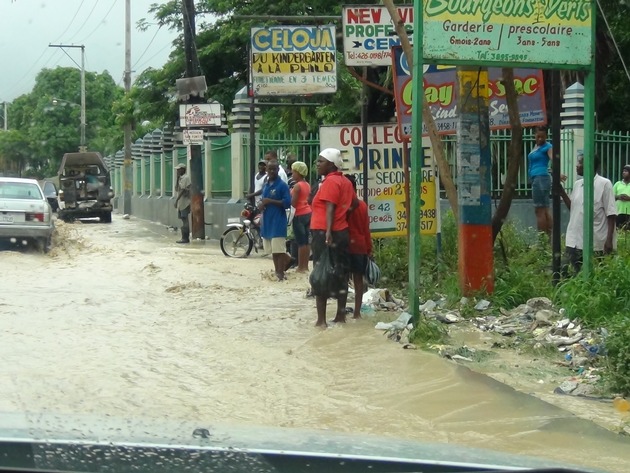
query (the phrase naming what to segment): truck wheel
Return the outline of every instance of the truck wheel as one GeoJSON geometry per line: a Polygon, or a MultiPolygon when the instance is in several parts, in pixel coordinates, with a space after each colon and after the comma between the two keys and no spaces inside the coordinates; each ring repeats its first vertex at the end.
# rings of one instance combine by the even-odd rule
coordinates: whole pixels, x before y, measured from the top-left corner
{"type": "Polygon", "coordinates": [[[103,223],[111,223],[112,221],[112,217],[111,212],[109,212],[101,214],[100,218],[100,222],[103,223]]]}

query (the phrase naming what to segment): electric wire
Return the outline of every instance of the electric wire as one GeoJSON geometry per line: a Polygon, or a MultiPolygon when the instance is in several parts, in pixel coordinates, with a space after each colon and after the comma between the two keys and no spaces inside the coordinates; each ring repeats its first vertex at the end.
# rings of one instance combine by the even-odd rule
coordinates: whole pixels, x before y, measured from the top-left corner
{"type": "Polygon", "coordinates": [[[161,24],[157,29],[155,33],[144,50],[141,54],[140,56],[131,67],[133,70],[139,62],[149,49],[151,46],[157,35],[160,31],[162,27],[161,24]]]}
{"type": "Polygon", "coordinates": [[[86,0],[82,0],[80,4],[70,22],[64,31],[57,38],[54,42],[58,42],[62,36],[63,37],[65,35],[72,25],[83,5],[85,1],[86,0]]]}
{"type": "Polygon", "coordinates": [[[98,5],[100,1],[101,0],[96,0],[92,8],[88,14],[87,18],[83,21],[80,27],[68,40],[68,42],[70,42],[79,34],[89,21],[94,11],[98,5]]]}
{"type": "MultiPolygon", "coordinates": [[[[27,70],[8,90],[12,93],[8,95],[10,95],[14,92],[19,85],[22,85],[23,81],[31,72],[38,64],[40,60],[44,57],[47,51],[50,51],[48,47],[46,47],[39,56],[32,64],[27,70]]],[[[66,27],[64,31],[60,34],[54,42],[57,42],[68,30],[72,25],[78,14],[85,0],[82,0],[79,6],[75,12],[70,22],[66,27]]],[[[42,68],[47,64],[54,55],[52,53],[48,60],[42,68]]]]}
{"type": "MultiPolygon", "coordinates": [[[[140,64],[140,68],[145,64],[146,64],[152,60],[155,57],[166,49],[170,47],[171,47],[171,43],[169,43],[167,44],[157,51],[151,56],[144,61],[144,62],[140,64]]],[[[137,60],[136,64],[138,62],[137,60]]]]}
{"type": "Polygon", "coordinates": [[[85,43],[87,39],[89,39],[105,22],[111,12],[118,2],[118,0],[114,0],[111,5],[110,7],[104,16],[99,22],[97,27],[93,29],[90,33],[81,40],[80,43],[85,43]]]}
{"type": "Polygon", "coordinates": [[[625,62],[621,54],[620,49],[614,36],[600,2],[601,1],[597,0],[597,3],[611,38],[621,62],[625,72],[626,76],[630,83],[630,74],[627,67],[625,62]]]}

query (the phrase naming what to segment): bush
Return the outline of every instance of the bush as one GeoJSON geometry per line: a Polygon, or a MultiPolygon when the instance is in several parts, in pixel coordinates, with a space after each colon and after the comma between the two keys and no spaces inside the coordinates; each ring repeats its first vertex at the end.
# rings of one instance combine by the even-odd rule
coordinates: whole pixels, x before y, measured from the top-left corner
{"type": "Polygon", "coordinates": [[[448,337],[448,333],[443,324],[434,320],[429,320],[421,316],[419,320],[415,325],[409,335],[409,339],[412,343],[428,345],[433,344],[438,344],[444,342],[448,337]]]}
{"type": "MultiPolygon", "coordinates": [[[[552,258],[550,242],[544,234],[537,235],[534,230],[524,232],[507,221],[495,243],[495,289],[493,295],[477,294],[490,300],[494,310],[501,307],[509,309],[526,302],[530,298],[543,296],[548,297],[557,305],[565,308],[567,317],[580,319],[585,327],[594,328],[606,327],[611,332],[606,344],[608,351],[608,372],[606,376],[611,390],[630,395],[630,321],[627,315],[630,311],[630,232],[623,232],[619,235],[617,255],[598,260],[588,280],[580,275],[562,282],[556,289],[552,287],[552,258]]],[[[422,265],[420,275],[422,299],[446,297],[447,305],[459,307],[461,296],[458,273],[457,224],[450,211],[442,220],[441,253],[437,254],[437,239],[431,236],[421,236],[422,265]]],[[[383,273],[382,284],[393,290],[406,290],[408,283],[408,246],[406,237],[379,240],[375,246],[375,257],[383,273]]],[[[409,336],[412,341],[422,343],[441,343],[447,336],[446,330],[438,323],[422,318],[409,336]]],[[[462,315],[475,313],[473,301],[462,307],[462,315]]]]}
{"type": "Polygon", "coordinates": [[[610,329],[610,333],[606,340],[606,348],[608,353],[607,360],[608,369],[605,375],[605,379],[611,391],[617,393],[624,395],[630,394],[630,319],[625,318],[615,321],[610,329]]]}
{"type": "Polygon", "coordinates": [[[558,305],[565,308],[568,316],[572,318],[578,317],[587,325],[594,328],[607,325],[622,314],[630,313],[630,258],[626,256],[614,255],[600,260],[593,269],[589,278],[578,275],[561,283],[554,294],[554,302],[558,305]]]}
{"type": "Polygon", "coordinates": [[[551,298],[552,294],[551,249],[546,237],[542,234],[539,239],[533,243],[527,243],[528,235],[516,229],[513,225],[508,223],[504,225],[495,243],[495,290],[491,298],[495,306],[510,308],[526,302],[530,298],[543,296],[551,298]]]}

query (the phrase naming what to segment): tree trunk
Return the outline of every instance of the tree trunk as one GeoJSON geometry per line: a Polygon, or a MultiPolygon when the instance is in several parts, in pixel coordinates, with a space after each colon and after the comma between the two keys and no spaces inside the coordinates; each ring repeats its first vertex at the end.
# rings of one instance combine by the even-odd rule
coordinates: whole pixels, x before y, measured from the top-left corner
{"type": "Polygon", "coordinates": [[[506,95],[511,131],[511,136],[508,155],[508,165],[502,194],[497,208],[492,218],[493,238],[494,242],[509,212],[516,188],[519,172],[523,158],[523,131],[518,108],[517,95],[514,84],[514,74],[512,68],[502,68],[503,81],[506,91],[506,95]]]}
{"type": "MultiPolygon", "coordinates": [[[[447,197],[456,220],[458,215],[458,209],[457,190],[453,181],[449,165],[445,158],[443,144],[438,132],[425,95],[423,93],[422,102],[422,109],[423,121],[427,128],[434,156],[438,166],[440,180],[445,189],[447,197]]],[[[412,47],[405,29],[404,25],[392,0],[384,0],[383,3],[386,7],[394,23],[396,32],[400,38],[402,47],[411,71],[413,68],[413,58],[412,47]]]]}

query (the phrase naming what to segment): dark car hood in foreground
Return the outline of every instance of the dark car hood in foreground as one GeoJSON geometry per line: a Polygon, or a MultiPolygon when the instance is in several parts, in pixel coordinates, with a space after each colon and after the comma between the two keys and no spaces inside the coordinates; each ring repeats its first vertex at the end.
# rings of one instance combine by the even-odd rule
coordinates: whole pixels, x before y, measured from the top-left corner
{"type": "Polygon", "coordinates": [[[446,444],[431,444],[361,435],[348,435],[330,432],[243,426],[205,425],[201,423],[148,420],[131,421],[58,415],[54,416],[6,414],[0,416],[0,468],[25,468],[29,471],[46,470],[93,472],[99,471],[116,472],[121,471],[156,472],[189,471],[261,473],[327,472],[453,472],[476,471],[517,471],[522,469],[570,467],[553,462],[446,444]]]}

